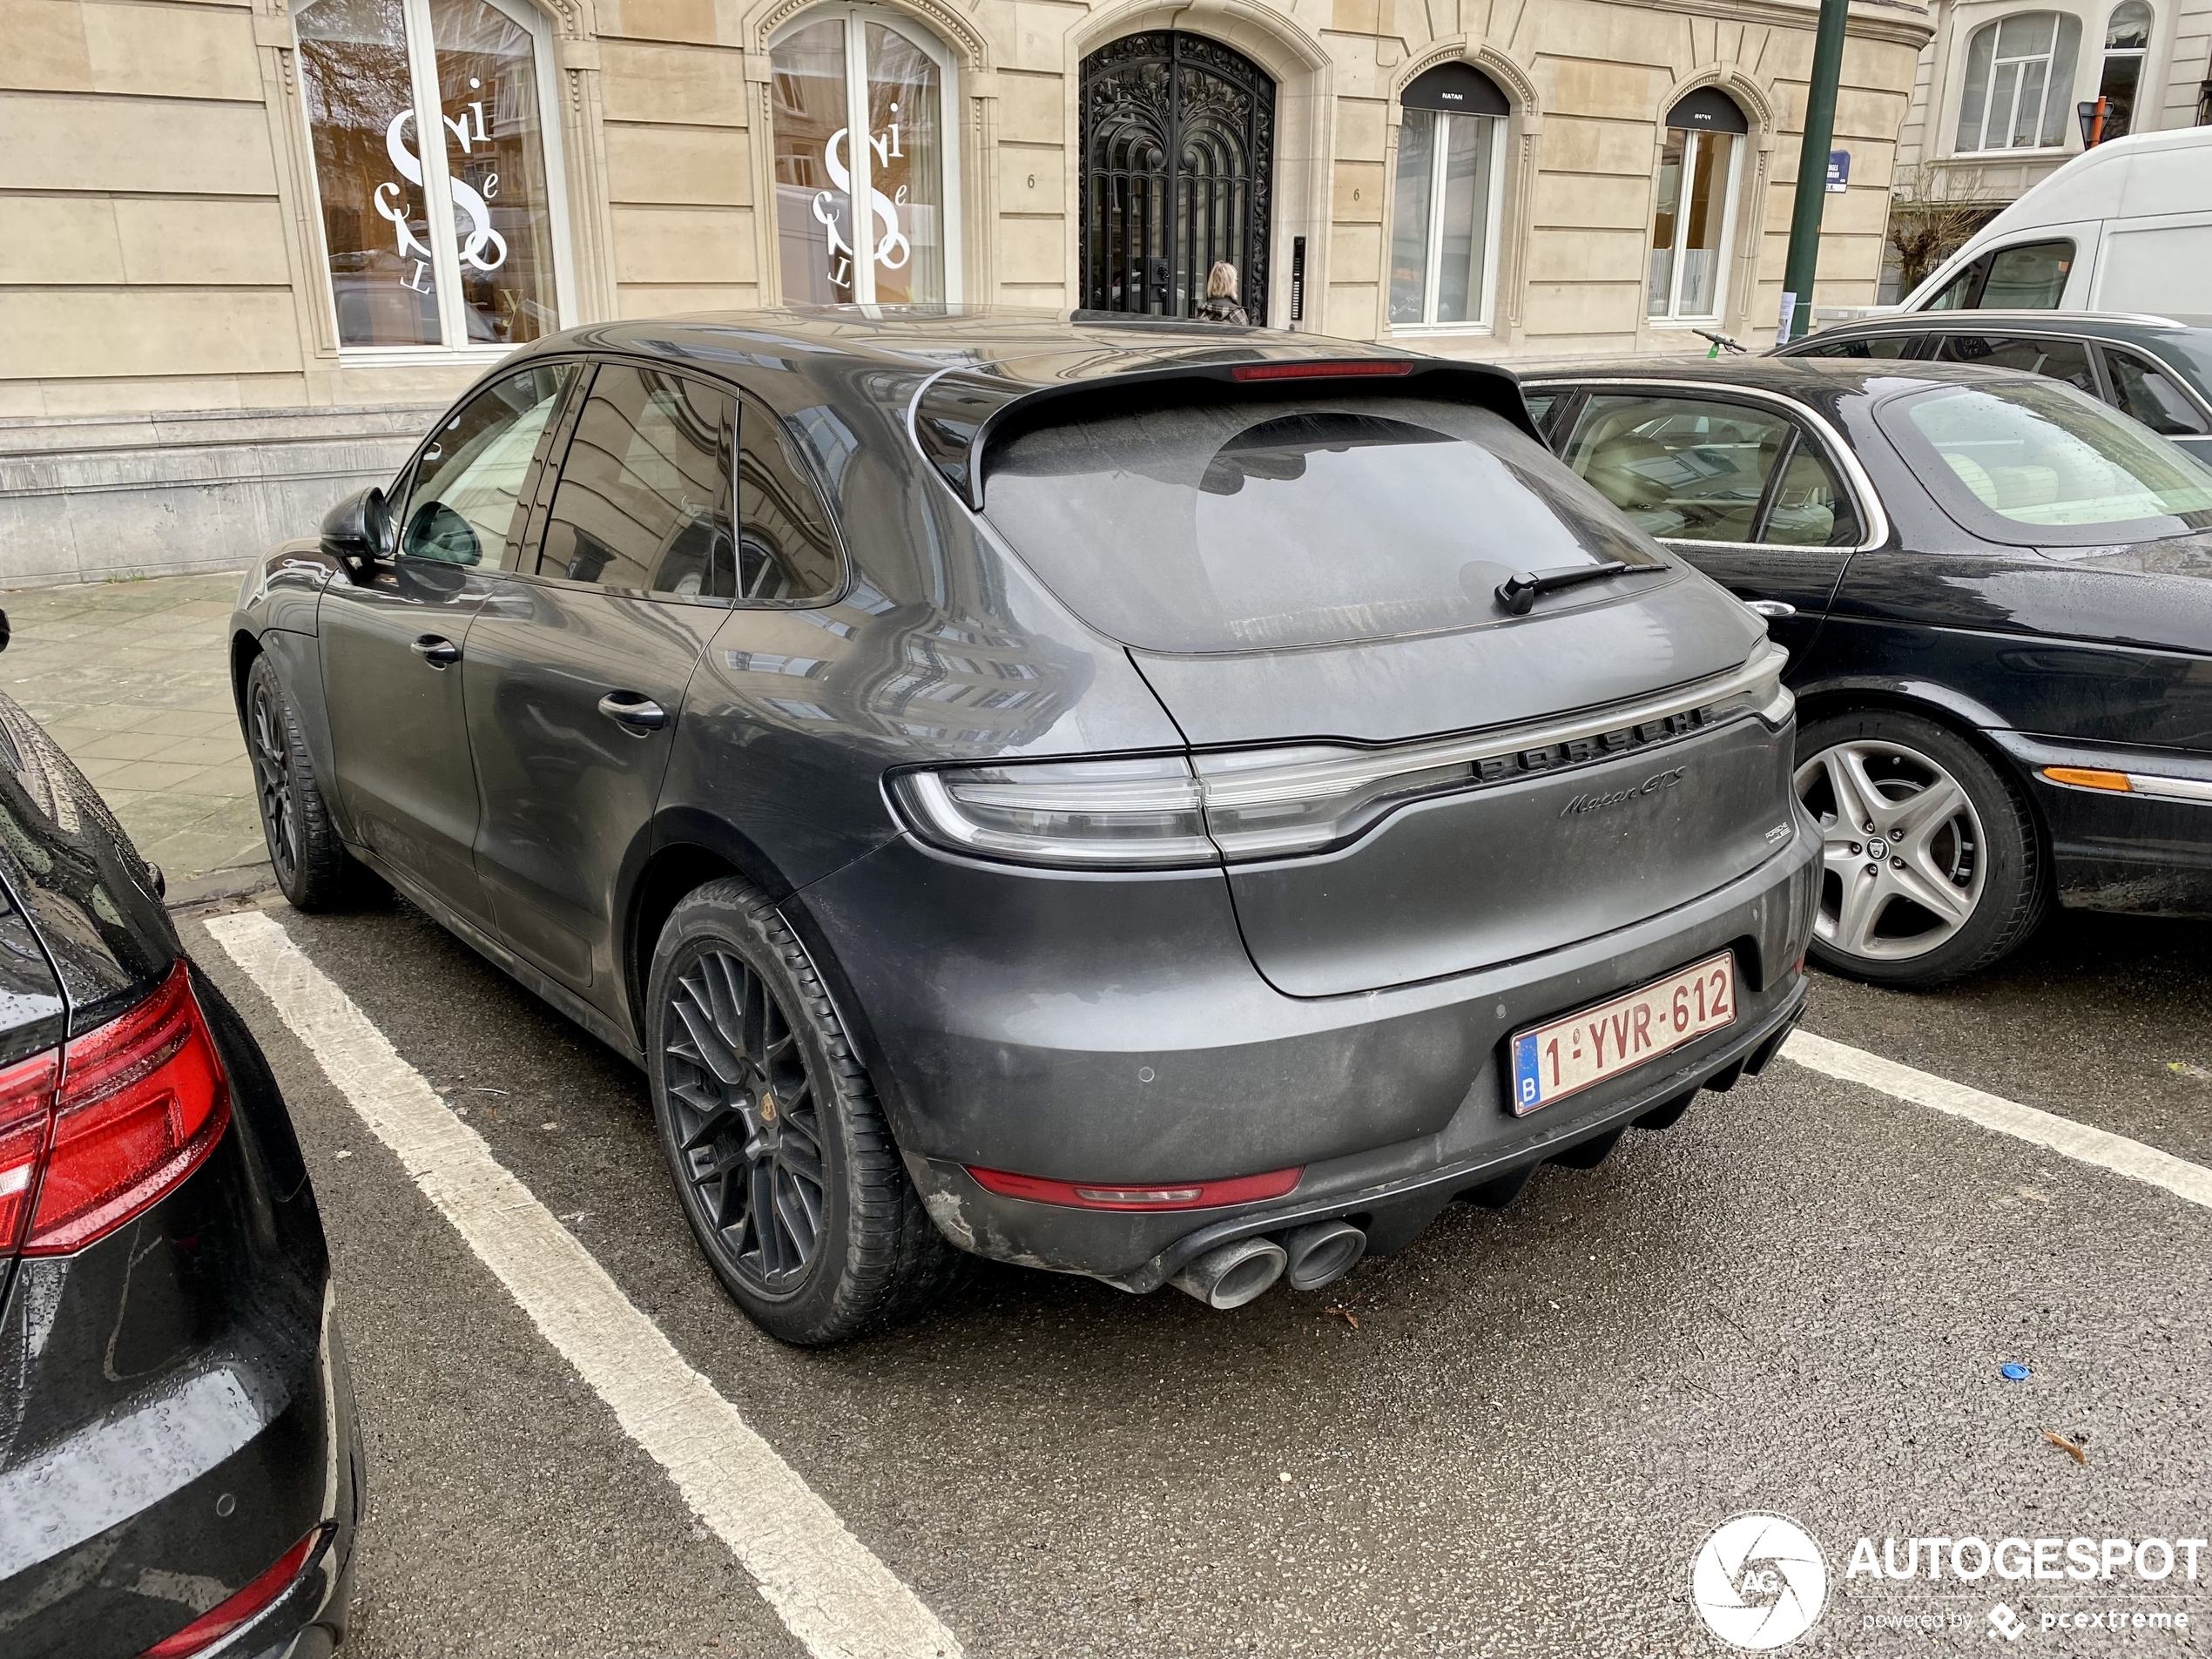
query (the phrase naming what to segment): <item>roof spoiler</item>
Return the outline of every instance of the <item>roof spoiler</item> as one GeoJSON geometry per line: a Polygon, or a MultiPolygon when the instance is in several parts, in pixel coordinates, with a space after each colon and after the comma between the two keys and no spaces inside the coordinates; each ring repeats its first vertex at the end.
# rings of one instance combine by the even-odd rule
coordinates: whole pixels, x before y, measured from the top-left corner
{"type": "Polygon", "coordinates": [[[1256,401],[1305,383],[1341,388],[1350,382],[1490,408],[1541,443],[1517,376],[1500,367],[1439,359],[1347,354],[1204,362],[1104,375],[1043,387],[1004,379],[987,368],[950,369],[931,379],[915,396],[911,427],[922,453],[972,511],[982,510],[984,460],[988,448],[1064,417],[1070,404],[1082,400],[1112,408],[1206,388],[1208,395],[1256,401]]]}

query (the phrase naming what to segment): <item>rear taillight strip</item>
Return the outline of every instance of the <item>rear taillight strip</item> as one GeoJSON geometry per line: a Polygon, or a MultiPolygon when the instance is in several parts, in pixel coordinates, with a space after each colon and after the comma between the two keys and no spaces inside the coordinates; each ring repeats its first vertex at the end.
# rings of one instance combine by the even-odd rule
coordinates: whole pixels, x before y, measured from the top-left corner
{"type": "Polygon", "coordinates": [[[1323,745],[1089,760],[1014,763],[895,773],[887,785],[903,819],[925,840],[955,851],[1021,862],[1077,868],[1185,867],[1311,855],[1350,844],[1386,817],[1413,801],[1619,759],[1737,718],[1756,716],[1774,730],[1789,718],[1793,700],[1780,683],[1787,652],[1764,641],[1738,669],[1641,700],[1472,735],[1363,749],[1323,745]]]}
{"type": "Polygon", "coordinates": [[[181,959],[153,993],[117,1018],[67,1042],[63,1049],[0,1071],[0,1251],[57,1256],[79,1251],[138,1216],[200,1164],[218,1143],[229,1120],[230,1092],[218,1053],[181,959]]]}

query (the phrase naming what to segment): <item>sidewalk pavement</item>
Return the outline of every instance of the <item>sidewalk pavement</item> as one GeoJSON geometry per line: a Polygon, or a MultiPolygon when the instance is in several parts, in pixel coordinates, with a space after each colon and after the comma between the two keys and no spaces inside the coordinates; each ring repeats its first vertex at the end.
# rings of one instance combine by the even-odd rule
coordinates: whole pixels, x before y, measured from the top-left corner
{"type": "Polygon", "coordinates": [[[247,892],[273,881],[255,804],[253,781],[228,683],[226,628],[239,577],[231,572],[0,592],[13,637],[0,661],[0,686],[38,721],[102,793],[142,853],[163,868],[172,904],[247,892]]]}

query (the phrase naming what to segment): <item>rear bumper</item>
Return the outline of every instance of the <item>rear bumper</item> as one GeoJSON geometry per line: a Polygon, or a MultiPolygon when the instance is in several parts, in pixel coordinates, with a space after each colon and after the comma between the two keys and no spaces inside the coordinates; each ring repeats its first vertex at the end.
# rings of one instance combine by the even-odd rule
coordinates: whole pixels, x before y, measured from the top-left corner
{"type": "Polygon", "coordinates": [[[2125,772],[2212,787],[2212,753],[2089,745],[2004,732],[1989,732],[2020,769],[2050,834],[2058,898],[2070,907],[2176,917],[2212,917],[2212,799],[2189,800],[2056,784],[2042,774],[2047,767],[2061,766],[2125,772]]]}
{"type": "Polygon", "coordinates": [[[786,908],[825,974],[884,1097],[911,1172],[941,1231],[976,1254],[1151,1290],[1210,1244],[1322,1216],[1364,1215],[1375,1251],[1403,1244],[1456,1194],[1598,1139],[1707,1085],[1725,1087],[1778,1042],[1803,1005],[1799,961],[1811,927],[1819,841],[1800,813],[1791,839],[1754,871],[1687,905],[1577,944],[1469,974],[1351,996],[1294,999],[1265,984],[1244,951],[1218,873],[1132,881],[1034,876],[946,857],[902,841],[802,891],[786,908]],[[1511,1032],[1639,985],[1723,948],[1736,953],[1742,1015],[1735,1025],[1523,1119],[1507,1111],[1505,1049],[1511,1032]],[[1305,1175],[1287,1197],[1230,1210],[1104,1212],[999,1197],[976,1184],[967,1166],[1111,1185],[1180,1184],[1294,1167],[1305,1175]]]}

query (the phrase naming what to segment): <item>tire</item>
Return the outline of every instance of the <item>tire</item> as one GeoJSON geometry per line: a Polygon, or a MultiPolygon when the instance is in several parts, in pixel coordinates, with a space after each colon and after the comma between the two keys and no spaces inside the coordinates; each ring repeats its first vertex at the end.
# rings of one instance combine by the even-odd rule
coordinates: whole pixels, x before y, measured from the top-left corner
{"type": "Polygon", "coordinates": [[[648,1059],[657,1130],[687,1219],[706,1259],[739,1308],[770,1335],[799,1346],[833,1345],[894,1324],[934,1300],[962,1276],[968,1259],[940,1235],[909,1179],[872,1087],[803,948],[769,901],[746,883],[731,878],[705,884],[676,906],[654,947],[646,997],[648,1059]]]}
{"type": "Polygon", "coordinates": [[[247,675],[245,696],[245,736],[255,779],[257,805],[273,867],[287,900],[296,908],[311,913],[343,908],[374,894],[381,884],[345,848],[332,824],[297,713],[267,657],[257,657],[247,675]]]}
{"type": "Polygon", "coordinates": [[[1823,829],[1824,866],[1811,955],[1827,969],[1869,982],[1900,987],[1929,987],[1985,969],[2022,944],[2041,921],[2046,903],[2047,859],[2027,799],[1973,745],[1948,727],[1900,710],[1860,709],[1801,726],[1797,745],[1796,792],[1823,829]]]}

